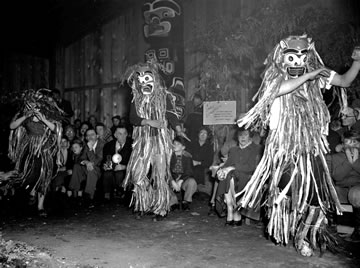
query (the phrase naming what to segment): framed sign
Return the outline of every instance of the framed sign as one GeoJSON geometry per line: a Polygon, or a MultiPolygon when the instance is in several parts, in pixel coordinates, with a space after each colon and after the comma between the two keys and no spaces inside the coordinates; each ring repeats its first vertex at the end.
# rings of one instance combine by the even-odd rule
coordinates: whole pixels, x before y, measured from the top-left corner
{"type": "Polygon", "coordinates": [[[236,101],[213,101],[211,102],[204,102],[203,105],[203,124],[206,125],[230,124],[235,124],[236,118],[236,101]]]}

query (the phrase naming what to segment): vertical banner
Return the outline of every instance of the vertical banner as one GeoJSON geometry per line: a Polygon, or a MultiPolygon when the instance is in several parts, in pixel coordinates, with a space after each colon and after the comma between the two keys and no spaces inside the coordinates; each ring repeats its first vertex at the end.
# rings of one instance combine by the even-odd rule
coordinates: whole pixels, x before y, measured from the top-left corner
{"type": "Polygon", "coordinates": [[[179,4],[180,0],[146,0],[143,9],[144,25],[143,30],[145,41],[149,44],[149,48],[145,53],[145,61],[155,57],[163,65],[163,76],[168,90],[176,96],[176,109],[182,119],[184,115],[185,105],[184,70],[184,63],[183,16],[182,6],[179,4]]]}

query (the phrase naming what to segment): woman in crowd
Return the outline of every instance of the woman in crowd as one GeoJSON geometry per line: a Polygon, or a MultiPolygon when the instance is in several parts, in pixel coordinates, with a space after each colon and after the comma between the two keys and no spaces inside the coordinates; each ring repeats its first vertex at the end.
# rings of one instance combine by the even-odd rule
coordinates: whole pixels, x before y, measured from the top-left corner
{"type": "Polygon", "coordinates": [[[217,175],[220,182],[218,186],[217,195],[221,197],[224,196],[224,200],[227,206],[227,216],[226,225],[235,226],[239,226],[242,224],[240,212],[236,210],[236,203],[235,194],[242,191],[249,180],[252,174],[255,170],[261,156],[261,146],[253,143],[252,138],[253,134],[248,130],[241,128],[237,132],[238,146],[232,147],[229,151],[228,158],[223,166],[217,171],[217,175]]]}
{"type": "Polygon", "coordinates": [[[205,178],[207,172],[209,172],[209,168],[212,164],[214,152],[209,136],[210,136],[210,130],[205,127],[201,127],[198,133],[198,138],[190,142],[188,146],[188,150],[192,156],[193,164],[193,174],[198,186],[198,190],[201,192],[205,192],[210,193],[211,190],[210,183],[206,183],[205,178]]]}

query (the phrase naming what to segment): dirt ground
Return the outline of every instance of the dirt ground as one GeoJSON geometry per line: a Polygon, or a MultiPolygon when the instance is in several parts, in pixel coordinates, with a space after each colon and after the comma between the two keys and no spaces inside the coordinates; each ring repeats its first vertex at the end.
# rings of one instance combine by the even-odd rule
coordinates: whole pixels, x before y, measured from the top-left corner
{"type": "Polygon", "coordinates": [[[22,241],[32,246],[45,250],[55,259],[59,267],[154,267],[187,267],[191,268],[206,267],[334,267],[360,267],[360,263],[356,255],[360,247],[354,246],[347,248],[346,254],[334,254],[327,252],[321,256],[318,251],[314,256],[306,258],[298,254],[291,245],[286,247],[275,245],[264,237],[263,226],[259,224],[244,225],[240,227],[224,227],[224,219],[208,216],[207,196],[197,194],[195,198],[190,212],[176,211],[170,214],[165,220],[158,222],[153,222],[151,216],[145,216],[140,220],[136,220],[131,210],[115,202],[104,205],[99,204],[94,209],[78,209],[74,207],[68,207],[59,213],[55,210],[45,219],[35,216],[32,210],[18,208],[12,209],[2,207],[1,230],[4,240],[22,241]],[[14,212],[4,216],[5,210],[14,212]]]}

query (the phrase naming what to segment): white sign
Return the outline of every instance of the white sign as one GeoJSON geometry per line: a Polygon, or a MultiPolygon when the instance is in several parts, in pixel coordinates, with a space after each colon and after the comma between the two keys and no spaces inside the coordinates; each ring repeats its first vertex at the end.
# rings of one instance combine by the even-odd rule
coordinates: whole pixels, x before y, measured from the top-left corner
{"type": "Polygon", "coordinates": [[[204,102],[203,105],[204,110],[203,113],[203,124],[206,125],[229,124],[235,124],[236,118],[236,101],[213,101],[211,102],[204,102]]]}

